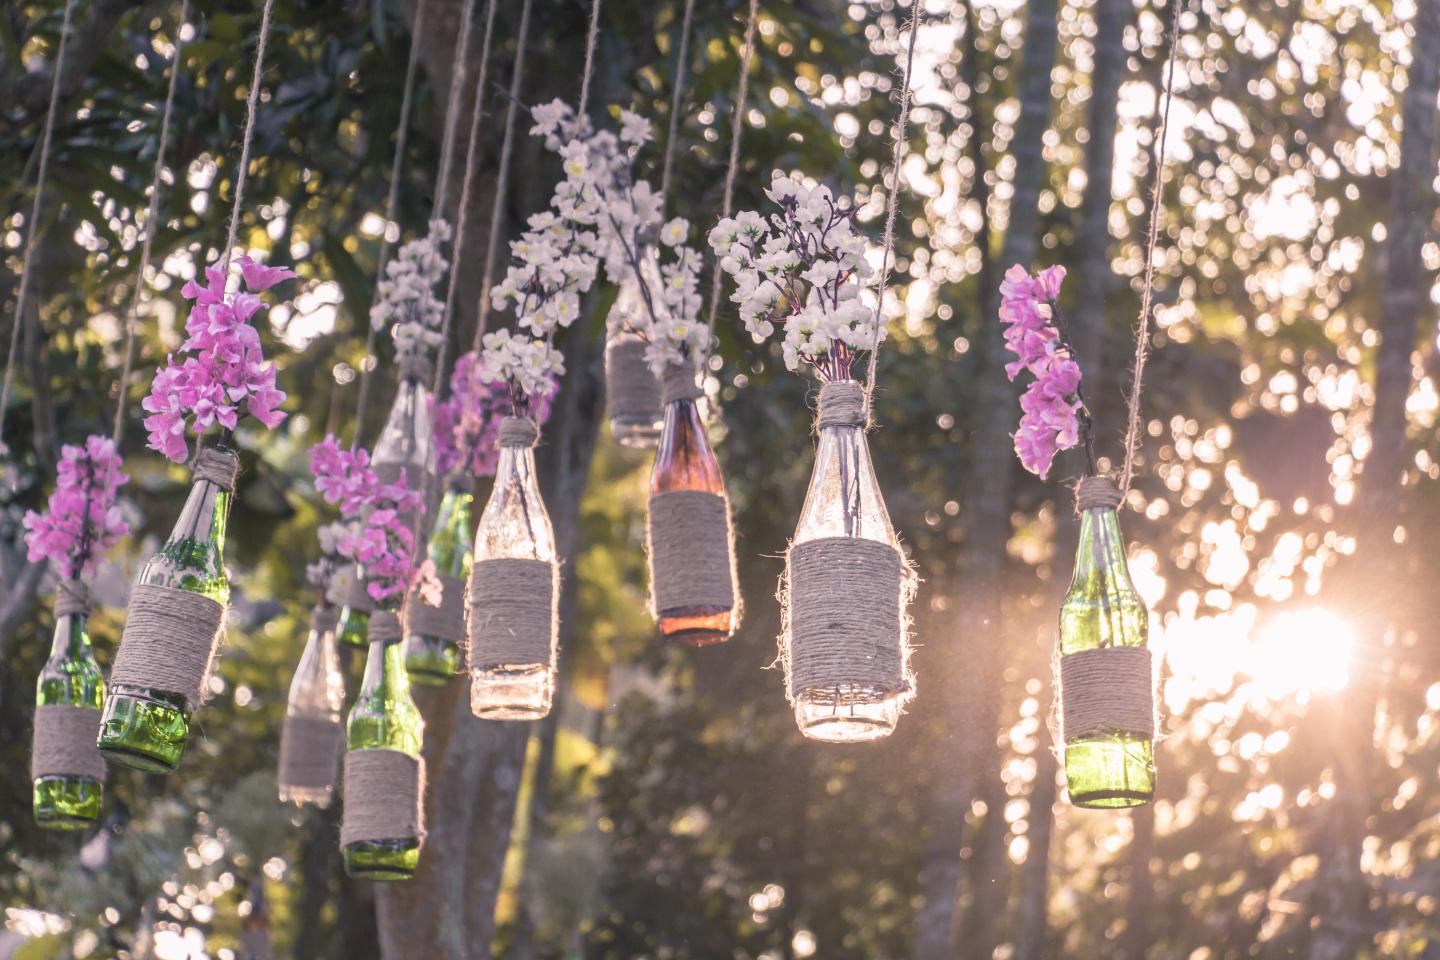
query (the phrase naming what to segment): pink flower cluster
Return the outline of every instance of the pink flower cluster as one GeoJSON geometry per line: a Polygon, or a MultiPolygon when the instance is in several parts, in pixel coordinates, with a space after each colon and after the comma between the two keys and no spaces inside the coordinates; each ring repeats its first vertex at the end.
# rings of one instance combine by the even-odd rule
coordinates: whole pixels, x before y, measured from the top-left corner
{"type": "Polygon", "coordinates": [[[275,408],[287,398],[275,385],[275,364],[264,361],[258,331],[248,323],[263,305],[257,293],[296,275],[286,268],[268,267],[242,256],[236,259],[246,291],[226,292],[226,269],[215,264],[205,270],[206,284],[190,281],[182,288],[182,296],[194,301],[186,325],[187,338],[180,352],[193,354],[177,365],[172,354],[155,376],[150,394],[141,404],[147,413],[148,446],[175,462],[184,462],[190,454],[185,434],[187,423],[198,438],[216,422],[229,431],[237,427],[242,403],[244,411],[269,428],[277,426],[286,415],[275,408]]]}
{"type": "Polygon", "coordinates": [[[410,489],[403,475],[395,484],[382,484],[370,466],[369,454],[364,450],[348,451],[341,448],[332,435],[311,449],[311,465],[317,488],[326,501],[339,506],[342,517],[361,519],[358,530],[346,533],[339,541],[338,552],[356,563],[365,580],[367,593],[378,604],[397,607],[411,581],[415,541],[405,515],[419,508],[422,493],[410,489]]]}
{"type": "MultiPolygon", "coordinates": [[[[457,361],[451,377],[449,398],[434,407],[436,462],[439,475],[447,476],[458,470],[472,476],[493,476],[498,464],[498,436],[501,421],[511,410],[510,391],[506,380],[502,378],[486,383],[485,359],[472,351],[464,354],[457,361]]],[[[549,417],[554,392],[553,388],[541,392],[530,400],[531,414],[542,426],[549,417]]]]}
{"type": "Polygon", "coordinates": [[[55,562],[66,578],[73,579],[93,572],[97,562],[129,529],[116,505],[118,490],[129,478],[121,471],[122,461],[111,439],[91,434],[83,446],[65,445],[58,468],[57,484],[44,515],[30,510],[24,517],[29,561],[34,562],[47,558],[55,562]]]}
{"type": "Polygon", "coordinates": [[[1084,406],[1079,397],[1081,372],[1060,324],[1056,303],[1066,272],[1062,266],[1053,266],[1032,277],[1021,265],[1012,266],[1001,283],[1000,322],[1005,325],[1004,336],[1007,348],[1018,358],[1005,366],[1008,377],[1013,381],[1023,369],[1034,377],[1021,398],[1022,416],[1018,431],[1013,435],[1016,453],[1024,467],[1042,478],[1047,474],[1058,451],[1075,447],[1080,443],[1080,416],[1084,406]]]}

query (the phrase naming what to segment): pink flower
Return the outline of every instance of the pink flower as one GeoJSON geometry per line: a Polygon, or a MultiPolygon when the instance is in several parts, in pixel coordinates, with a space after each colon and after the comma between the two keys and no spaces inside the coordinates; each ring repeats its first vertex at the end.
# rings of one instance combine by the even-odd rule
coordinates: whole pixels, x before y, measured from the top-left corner
{"type": "Polygon", "coordinates": [[[115,503],[119,488],[129,480],[122,470],[122,462],[110,438],[91,435],[83,446],[65,445],[57,471],[57,483],[44,514],[28,511],[24,518],[29,561],[34,562],[47,558],[56,562],[66,578],[76,578],[93,572],[97,562],[129,529],[115,503]]]}
{"type": "Polygon", "coordinates": [[[1012,381],[1024,370],[1034,377],[1021,398],[1022,419],[1014,438],[1016,454],[1025,468],[1044,478],[1059,450],[1072,448],[1080,444],[1080,399],[1081,372],[1058,320],[1057,300],[1066,272],[1062,266],[1052,266],[1033,277],[1018,264],[1008,270],[1001,284],[1000,322],[1004,325],[1004,344],[1018,358],[1006,365],[1006,374],[1012,381]]]}
{"type": "Polygon", "coordinates": [[[327,502],[339,505],[342,517],[360,520],[359,525],[345,534],[337,545],[337,552],[358,564],[368,594],[378,603],[396,604],[411,581],[415,540],[407,518],[420,506],[422,491],[410,489],[403,475],[395,484],[381,484],[370,466],[369,454],[363,450],[350,451],[342,449],[332,435],[311,449],[311,465],[317,488],[327,502]]]}
{"type": "MultiPolygon", "coordinates": [[[[450,381],[451,395],[434,409],[437,471],[444,477],[459,470],[474,476],[493,476],[498,464],[497,442],[500,422],[511,410],[508,384],[502,377],[487,383],[484,359],[471,351],[457,359],[450,381]]],[[[532,415],[543,425],[551,411],[553,389],[544,391],[531,400],[532,415]]]]}
{"type": "Polygon", "coordinates": [[[187,423],[198,437],[216,423],[228,431],[237,428],[242,410],[271,430],[286,417],[278,408],[287,396],[275,387],[275,366],[264,361],[259,334],[249,322],[264,305],[255,292],[295,275],[287,269],[263,266],[246,257],[236,258],[247,291],[226,292],[226,274],[218,264],[206,268],[204,285],[192,279],[182,289],[183,296],[194,301],[185,326],[187,337],[179,352],[188,355],[177,367],[173,355],[155,377],[143,407],[153,415],[145,420],[149,436],[148,445],[173,461],[182,462],[190,455],[185,433],[187,423]]]}

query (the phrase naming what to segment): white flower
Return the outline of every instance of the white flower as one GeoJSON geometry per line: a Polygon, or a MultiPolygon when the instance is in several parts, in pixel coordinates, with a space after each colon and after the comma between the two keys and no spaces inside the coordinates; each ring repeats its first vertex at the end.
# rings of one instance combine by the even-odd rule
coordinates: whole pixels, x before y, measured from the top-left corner
{"type": "Polygon", "coordinates": [[[482,353],[483,369],[479,376],[485,382],[505,381],[531,399],[538,399],[554,391],[558,378],[564,371],[563,355],[546,341],[507,331],[498,331],[484,335],[482,353]]]}
{"type": "Polygon", "coordinates": [[[619,138],[622,142],[636,146],[642,145],[650,141],[653,135],[652,126],[649,120],[637,114],[627,110],[620,110],[620,127],[619,138]]]}
{"type": "Polygon", "coordinates": [[[677,217],[665,224],[660,233],[660,242],[668,247],[675,247],[685,242],[689,232],[689,222],[685,218],[677,217]]]}

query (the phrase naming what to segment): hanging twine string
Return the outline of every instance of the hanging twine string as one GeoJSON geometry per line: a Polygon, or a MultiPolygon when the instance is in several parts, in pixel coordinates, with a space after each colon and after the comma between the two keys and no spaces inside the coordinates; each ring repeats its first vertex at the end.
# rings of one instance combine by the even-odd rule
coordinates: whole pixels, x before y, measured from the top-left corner
{"type": "Polygon", "coordinates": [[[112,433],[112,438],[116,451],[120,449],[124,429],[129,383],[132,370],[138,315],[145,287],[153,243],[157,230],[160,197],[165,158],[167,154],[171,123],[184,43],[184,30],[189,19],[190,0],[184,0],[177,25],[171,72],[158,135],[157,152],[151,180],[149,202],[144,227],[138,271],[126,319],[126,327],[121,374],[112,433]]]}
{"type": "MultiPolygon", "coordinates": [[[[532,0],[524,0],[517,38],[517,51],[509,89],[506,116],[485,252],[480,299],[477,310],[477,320],[471,348],[478,354],[483,336],[487,329],[490,309],[490,296],[503,216],[503,206],[507,191],[515,137],[516,118],[519,111],[532,0]]],[[[454,283],[454,274],[452,274],[452,294],[454,283]]]]}
{"type": "Polygon", "coordinates": [[[3,381],[0,385],[0,449],[4,448],[4,427],[13,380],[14,365],[32,277],[33,254],[38,241],[39,223],[54,131],[57,122],[65,55],[71,30],[74,0],[67,0],[64,10],[61,30],[56,55],[50,100],[44,130],[42,135],[35,189],[28,224],[28,233],[3,381]]]}
{"type": "Polygon", "coordinates": [[[686,0],[684,10],[674,75],[671,108],[667,136],[666,148],[663,161],[660,191],[664,202],[668,203],[674,156],[679,125],[680,110],[684,88],[688,58],[688,51],[694,8],[694,0],[686,0]]]}
{"type": "MultiPolygon", "coordinates": [[[[416,48],[418,39],[423,33],[428,0],[419,0],[411,34],[402,103],[385,212],[385,221],[378,253],[375,287],[372,296],[372,304],[379,296],[379,287],[385,275],[391,248],[390,229],[397,219],[401,176],[407,145],[419,59],[416,48]]],[[[357,323],[363,323],[366,329],[365,351],[362,357],[360,379],[351,447],[352,453],[360,443],[372,379],[373,365],[370,361],[375,349],[376,329],[367,316],[357,315],[357,323]]]]}
{"type": "Polygon", "coordinates": [[[1148,342],[1153,302],[1155,268],[1154,255],[1158,240],[1167,137],[1178,49],[1180,18],[1185,0],[1169,0],[1172,7],[1169,43],[1169,57],[1163,109],[1159,116],[1158,128],[1152,128],[1152,140],[1154,147],[1150,209],[1146,247],[1141,309],[1136,336],[1134,361],[1128,400],[1128,413],[1123,466],[1120,487],[1122,495],[1129,491],[1140,442],[1141,395],[1144,369],[1148,354],[1148,342]]]}
{"type": "Polygon", "coordinates": [[[258,36],[255,63],[247,100],[247,117],[242,139],[242,146],[228,228],[226,245],[222,261],[222,273],[228,273],[232,252],[236,242],[243,203],[244,192],[248,179],[250,156],[259,92],[263,77],[264,59],[270,28],[274,0],[265,0],[258,36]]]}
{"type": "Polygon", "coordinates": [[[882,265],[876,280],[876,301],[871,351],[867,366],[865,397],[867,409],[872,403],[876,380],[876,369],[881,336],[885,325],[884,300],[889,280],[893,255],[894,227],[897,213],[901,168],[907,141],[908,122],[911,105],[911,83],[921,4],[921,0],[911,0],[910,32],[902,83],[899,116],[896,124],[893,149],[891,182],[886,201],[886,215],[883,239],[882,265]]]}
{"type": "MultiPolygon", "coordinates": [[[[748,76],[753,56],[756,27],[758,18],[758,0],[750,0],[747,23],[741,53],[732,125],[730,149],[724,185],[721,218],[728,217],[732,211],[734,184],[738,172],[740,151],[748,91],[748,76]]],[[[722,272],[717,266],[712,272],[712,282],[706,324],[709,331],[714,329],[722,283],[722,272]]]]}
{"type": "Polygon", "coordinates": [[[442,215],[447,205],[449,183],[453,166],[458,105],[467,69],[466,60],[474,20],[475,0],[466,0],[461,26],[452,59],[452,75],[446,110],[445,126],[442,141],[442,154],[432,213],[432,221],[442,215]]]}
{"type": "Polygon", "coordinates": [[[593,0],[588,30],[581,88],[576,115],[578,119],[586,116],[593,73],[594,57],[598,41],[599,23],[601,0],[593,0]]]}

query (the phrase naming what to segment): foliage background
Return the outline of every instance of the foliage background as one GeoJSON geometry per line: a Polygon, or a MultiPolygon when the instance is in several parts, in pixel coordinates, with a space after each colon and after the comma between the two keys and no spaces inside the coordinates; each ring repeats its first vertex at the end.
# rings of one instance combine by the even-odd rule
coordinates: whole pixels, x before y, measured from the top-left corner
{"type": "MultiPolygon", "coordinates": [[[[1010,262],[1064,263],[1096,412],[1115,455],[1141,263],[1149,141],[1170,7],[1116,0],[927,0],[899,241],[900,288],[871,440],[891,512],[925,580],[916,609],[920,698],[889,741],[843,749],[800,740],[773,669],[779,560],[804,495],[812,383],[789,375],[723,311],[715,439],[737,516],[746,622],[733,642],[706,651],[662,649],[644,617],[643,510],[647,460],[613,446],[597,421],[603,289],[565,346],[571,375],[540,461],[568,568],[561,710],[536,730],[470,721],[455,693],[422,695],[436,753],[450,758],[422,878],[396,893],[344,881],[335,854],[336,812],[295,814],[272,800],[276,737],[310,602],[302,577],[325,513],[307,483],[305,450],[330,427],[350,428],[414,2],[278,0],[243,241],[301,272],[294,299],[262,333],[292,397],[280,432],[247,435],[229,554],[238,595],[220,676],[180,773],[164,780],[114,772],[103,830],[77,838],[34,830],[24,776],[0,779],[0,884],[16,957],[456,956],[653,958],[1430,957],[1439,955],[1435,615],[1436,381],[1435,84],[1437,0],[1255,4],[1200,0],[1183,17],[1143,468],[1125,525],[1166,658],[1160,799],[1132,815],[1078,812],[1065,805],[1048,734],[1050,644],[1074,535],[1067,491],[1019,473],[1008,450],[1017,408],[995,360],[994,288],[1010,262]]],[[[0,558],[0,754],[10,770],[25,770],[34,677],[48,650],[47,588],[17,548],[19,512],[43,501],[59,445],[109,428],[120,330],[179,4],[82,0],[37,255],[38,307],[23,319],[0,558]]],[[[900,22],[910,10],[889,0],[764,3],[737,206],[756,209],[772,169],[799,170],[855,195],[878,239],[900,22]]],[[[255,3],[206,3],[183,56],[174,145],[139,367],[146,372],[176,344],[178,285],[223,236],[259,9],[255,3]]],[[[12,305],[62,3],[14,1],[0,8],[0,302],[12,305]]],[[[704,231],[717,213],[745,3],[698,3],[673,207],[704,231]]],[[[595,99],[667,121],[681,4],[612,0],[605,4],[595,99]]],[[[128,574],[169,529],[185,478],[146,450],[133,406],[126,447],[136,534],[101,580],[94,632],[102,663],[114,652],[128,574]]],[[[408,239],[429,217],[460,0],[432,0],[398,222],[408,239]]],[[[575,97],[588,6],[578,0],[536,0],[525,101],[575,97]]],[[[501,130],[484,124],[479,189],[461,274],[457,343],[468,343],[501,130]]],[[[558,171],[527,137],[504,206],[510,225],[544,202],[558,171]]],[[[500,3],[492,78],[508,83],[519,5],[500,3]]],[[[366,434],[373,437],[388,388],[384,346],[366,434]]]]}

